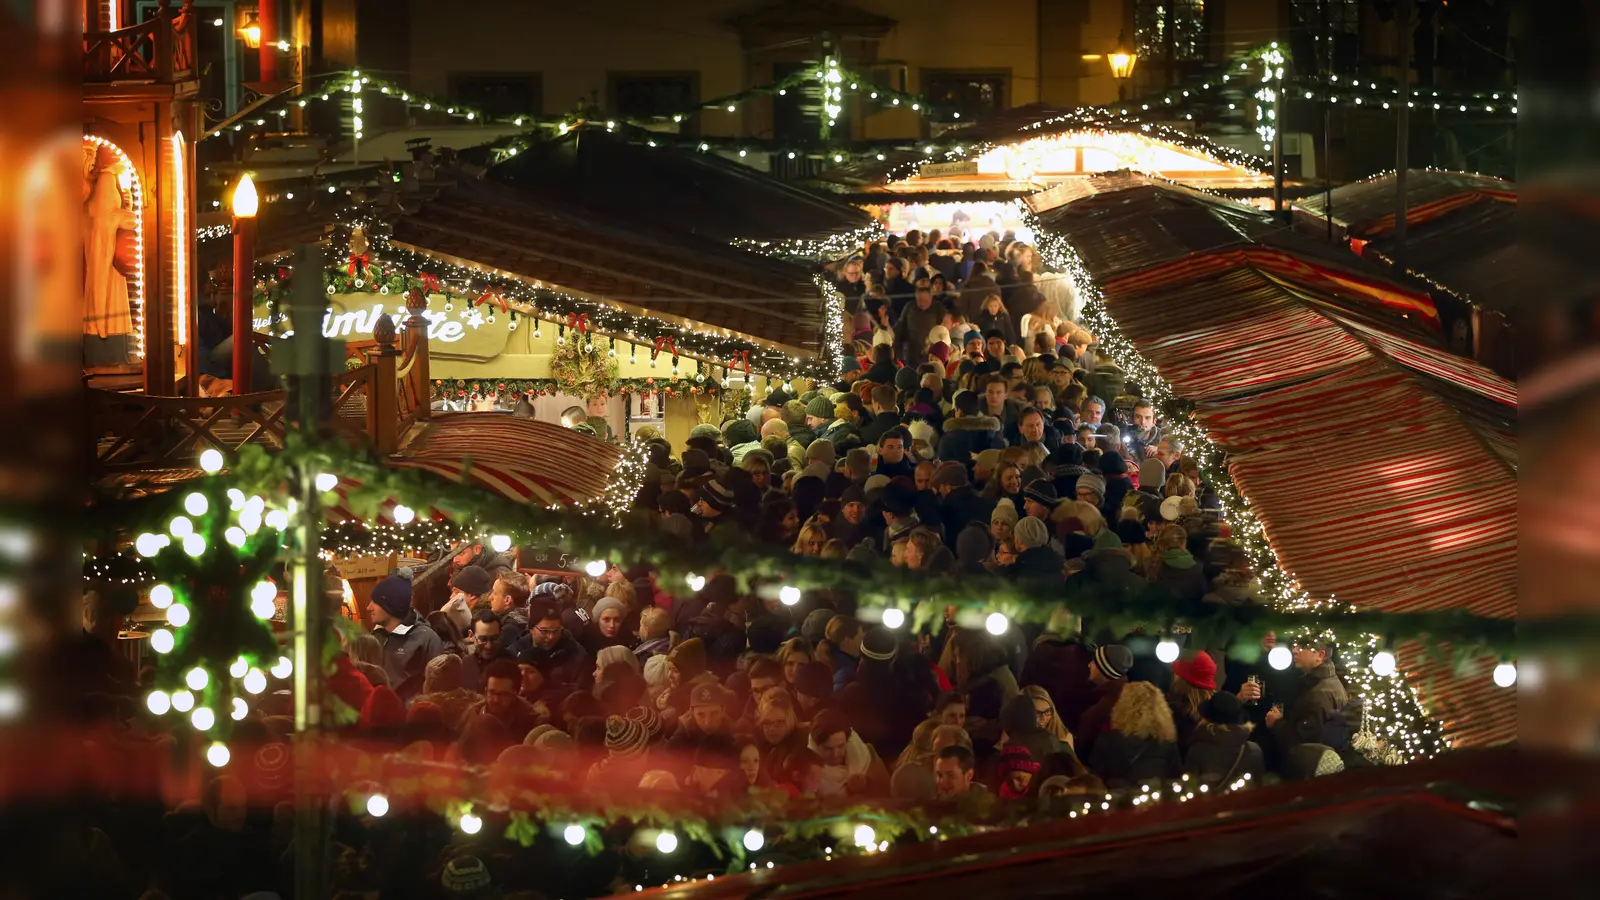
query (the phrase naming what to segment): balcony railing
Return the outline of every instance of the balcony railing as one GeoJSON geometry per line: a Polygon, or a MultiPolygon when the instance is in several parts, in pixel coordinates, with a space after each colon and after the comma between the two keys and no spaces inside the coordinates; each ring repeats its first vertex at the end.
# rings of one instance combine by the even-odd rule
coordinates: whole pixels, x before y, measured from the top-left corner
{"type": "Polygon", "coordinates": [[[180,9],[174,13],[168,0],[161,0],[151,19],[142,23],[110,32],[92,31],[84,33],[84,83],[131,83],[168,84],[196,78],[196,29],[198,21],[190,0],[184,0],[180,9]]]}

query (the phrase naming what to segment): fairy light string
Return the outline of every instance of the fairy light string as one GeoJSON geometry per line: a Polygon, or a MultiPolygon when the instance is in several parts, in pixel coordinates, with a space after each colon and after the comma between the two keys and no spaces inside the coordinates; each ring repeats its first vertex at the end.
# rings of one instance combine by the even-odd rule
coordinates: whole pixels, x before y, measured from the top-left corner
{"type": "MultiPolygon", "coordinates": [[[[1330,623],[1355,612],[1332,596],[1316,596],[1303,589],[1293,575],[1281,566],[1269,535],[1229,473],[1225,451],[1215,444],[1193,413],[1193,404],[1181,397],[1119,329],[1092,277],[1068,241],[1046,229],[1029,213],[1042,261],[1068,278],[1080,303],[1080,315],[1084,325],[1161,412],[1163,429],[1182,440],[1186,455],[1196,458],[1206,483],[1217,492],[1234,539],[1249,555],[1266,601],[1276,609],[1331,614],[1330,623]]],[[[1279,635],[1280,641],[1299,636],[1319,638],[1333,644],[1347,667],[1347,680],[1353,696],[1361,699],[1365,718],[1358,740],[1367,756],[1377,762],[1408,761],[1432,757],[1449,747],[1439,724],[1424,711],[1413,687],[1399,670],[1384,677],[1371,671],[1371,658],[1383,644],[1380,635],[1325,627],[1314,627],[1279,635]]]]}

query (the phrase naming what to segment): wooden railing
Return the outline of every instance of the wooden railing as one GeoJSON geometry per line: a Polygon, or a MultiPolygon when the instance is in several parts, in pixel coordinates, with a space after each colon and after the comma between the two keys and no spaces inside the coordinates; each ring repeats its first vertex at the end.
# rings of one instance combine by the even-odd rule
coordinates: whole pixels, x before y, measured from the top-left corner
{"type": "MultiPolygon", "coordinates": [[[[105,390],[89,390],[90,416],[96,442],[96,467],[101,473],[194,468],[202,451],[214,447],[229,455],[250,443],[277,450],[284,446],[286,394],[280,390],[225,397],[156,397],[105,390]]],[[[427,326],[419,308],[413,308],[405,330],[403,354],[396,346],[397,330],[388,315],[379,317],[371,344],[358,348],[358,357],[368,361],[334,376],[324,423],[327,430],[386,455],[397,451],[411,426],[429,419],[431,388],[428,379],[427,326]]]]}
{"type": "Polygon", "coordinates": [[[90,30],[83,37],[83,74],[85,83],[106,83],[126,81],[153,83],[170,83],[196,78],[196,29],[198,21],[190,0],[183,0],[181,9],[174,15],[169,0],[161,0],[152,18],[139,24],[109,32],[90,30]]]}

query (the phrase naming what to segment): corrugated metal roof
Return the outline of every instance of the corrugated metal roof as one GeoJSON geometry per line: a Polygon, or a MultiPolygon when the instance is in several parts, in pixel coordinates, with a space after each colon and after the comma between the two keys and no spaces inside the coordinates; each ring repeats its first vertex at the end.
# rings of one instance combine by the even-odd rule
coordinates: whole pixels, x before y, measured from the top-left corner
{"type": "MultiPolygon", "coordinates": [[[[1331,192],[1332,217],[1336,226],[1358,234],[1363,226],[1393,214],[1396,208],[1395,177],[1392,173],[1381,177],[1340,186],[1331,192]]],[[[1493,177],[1461,172],[1413,169],[1407,172],[1406,195],[1408,209],[1469,192],[1515,190],[1510,183],[1493,177]]],[[[1330,205],[1324,194],[1315,194],[1294,202],[1293,208],[1307,218],[1322,220],[1330,205]]]]}
{"type": "Polygon", "coordinates": [[[677,316],[811,352],[821,349],[826,305],[805,269],[695,235],[638,225],[622,225],[501,185],[467,182],[445,190],[393,224],[393,240],[401,244],[502,270],[557,288],[658,313],[677,316]]]}

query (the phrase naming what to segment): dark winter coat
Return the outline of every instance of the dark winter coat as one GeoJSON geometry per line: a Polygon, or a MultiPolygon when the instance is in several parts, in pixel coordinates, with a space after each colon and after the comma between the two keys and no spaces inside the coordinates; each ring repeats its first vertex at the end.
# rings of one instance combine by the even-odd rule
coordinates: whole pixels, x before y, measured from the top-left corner
{"type": "MultiPolygon", "coordinates": [[[[1284,707],[1284,715],[1271,730],[1280,751],[1286,754],[1293,746],[1304,743],[1328,743],[1325,739],[1330,722],[1335,725],[1334,731],[1345,731],[1342,715],[1349,704],[1348,693],[1331,660],[1301,676],[1296,697],[1284,707]]],[[[1344,749],[1335,745],[1334,750],[1344,749]]]]}
{"type": "Polygon", "coordinates": [[[1027,549],[1018,554],[1013,564],[1004,571],[1011,577],[1027,580],[1061,579],[1065,561],[1063,555],[1047,544],[1027,549]]]}
{"type": "Polygon", "coordinates": [[[1265,768],[1262,748],[1250,739],[1252,729],[1251,725],[1224,726],[1202,721],[1190,735],[1190,746],[1185,757],[1183,771],[1202,781],[1215,782],[1232,782],[1248,772],[1255,781],[1262,778],[1265,768]]]}
{"type": "Polygon", "coordinates": [[[1109,728],[1111,711],[1117,701],[1126,682],[1122,679],[1117,679],[1098,686],[1094,701],[1079,718],[1073,730],[1074,744],[1081,758],[1085,759],[1089,758],[1097,741],[1109,728]]]}
{"type": "Polygon", "coordinates": [[[875,446],[882,435],[902,424],[900,413],[896,410],[890,410],[883,413],[875,415],[872,421],[860,427],[859,431],[863,444],[875,446]]]}
{"type": "Polygon", "coordinates": [[[1158,574],[1154,581],[1169,588],[1179,600],[1199,600],[1205,592],[1205,582],[1203,570],[1199,564],[1188,551],[1181,548],[1167,551],[1158,574]]]}
{"type": "Polygon", "coordinates": [[[975,456],[986,449],[1005,449],[1001,421],[992,416],[980,415],[952,418],[945,423],[945,432],[938,445],[938,458],[942,461],[957,461],[967,466],[970,472],[975,456]]]}
{"type": "Polygon", "coordinates": [[[1020,345],[1020,333],[1015,319],[1003,309],[999,314],[991,314],[984,312],[979,312],[975,318],[968,320],[986,336],[990,330],[997,330],[1003,334],[1008,347],[1012,345],[1020,345]]]}
{"type": "Polygon", "coordinates": [[[914,302],[905,307],[894,324],[895,348],[897,358],[903,361],[920,363],[925,355],[924,350],[928,333],[942,321],[943,311],[938,305],[931,305],[926,309],[922,309],[914,302]]]}
{"type": "Polygon", "coordinates": [[[1087,761],[1088,768],[1111,788],[1132,786],[1147,780],[1176,778],[1182,773],[1178,746],[1173,742],[1131,737],[1116,731],[1108,731],[1099,736],[1087,761]]]}
{"type": "Polygon", "coordinates": [[[984,497],[969,485],[953,489],[940,502],[940,520],[943,525],[946,545],[953,548],[956,544],[956,538],[967,524],[975,522],[988,526],[995,503],[984,497]]]}
{"type": "Polygon", "coordinates": [[[1043,687],[1055,703],[1060,721],[1068,728],[1077,723],[1085,712],[1098,699],[1098,691],[1088,678],[1088,665],[1093,657],[1091,649],[1075,638],[1065,638],[1059,635],[1046,633],[1036,640],[1022,670],[1021,682],[1025,685],[1037,685],[1043,687]]]}
{"type": "Polygon", "coordinates": [[[564,631],[557,643],[547,650],[532,643],[532,634],[526,635],[514,646],[513,654],[519,663],[527,663],[539,671],[544,678],[547,688],[562,687],[571,690],[587,689],[592,681],[594,663],[593,658],[573,636],[570,631],[564,631]]]}
{"type": "Polygon", "coordinates": [[[1028,750],[1033,761],[1042,763],[1048,755],[1063,752],[1072,753],[1071,749],[1065,746],[1052,734],[1042,729],[1037,723],[1033,699],[1024,693],[1007,701],[1001,712],[1001,726],[1006,737],[1005,746],[1021,746],[1028,750]]]}
{"type": "Polygon", "coordinates": [[[383,666],[389,678],[390,685],[401,699],[408,702],[421,691],[427,662],[444,650],[443,640],[422,619],[413,608],[393,630],[375,629],[373,633],[383,647],[383,666]]]}
{"type": "Polygon", "coordinates": [[[986,273],[967,278],[962,287],[958,305],[966,321],[974,323],[984,301],[991,294],[998,295],[1002,294],[998,284],[991,274],[986,273]]]}
{"type": "Polygon", "coordinates": [[[1068,578],[1066,584],[1069,593],[1080,591],[1093,592],[1095,596],[1121,595],[1132,597],[1148,586],[1148,582],[1134,571],[1132,556],[1128,551],[1117,549],[1097,549],[1084,554],[1083,560],[1086,567],[1068,578]]]}

